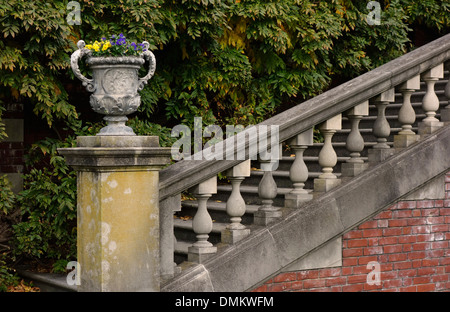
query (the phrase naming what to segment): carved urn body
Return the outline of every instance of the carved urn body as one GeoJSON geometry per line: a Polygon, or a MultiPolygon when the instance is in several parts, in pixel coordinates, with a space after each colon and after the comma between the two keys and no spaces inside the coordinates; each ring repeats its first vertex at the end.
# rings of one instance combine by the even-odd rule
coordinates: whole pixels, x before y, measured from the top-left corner
{"type": "Polygon", "coordinates": [[[107,126],[101,129],[97,135],[135,135],[132,129],[124,124],[128,119],[126,116],[136,111],[140,105],[140,97],[138,92],[143,89],[148,80],[153,76],[155,69],[155,59],[153,54],[148,50],[148,43],[144,42],[147,48],[140,56],[122,56],[92,57],[89,49],[84,49],[84,41],[78,41],[78,49],[71,55],[71,63],[72,69],[76,77],[82,81],[87,90],[94,93],[90,97],[90,105],[95,112],[105,115],[104,119],[107,123],[107,126]],[[78,62],[83,56],[87,56],[86,63],[92,71],[92,79],[89,79],[82,75],[78,66],[78,62]],[[149,63],[149,70],[146,76],[141,78],[138,75],[138,71],[144,64],[146,59],[149,63]]]}

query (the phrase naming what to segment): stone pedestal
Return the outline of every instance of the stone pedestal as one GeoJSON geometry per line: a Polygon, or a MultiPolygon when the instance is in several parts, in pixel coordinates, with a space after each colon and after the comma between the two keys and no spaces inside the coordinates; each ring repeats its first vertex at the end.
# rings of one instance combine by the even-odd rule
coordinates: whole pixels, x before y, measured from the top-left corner
{"type": "Polygon", "coordinates": [[[221,233],[221,242],[228,244],[234,244],[250,234],[250,229],[247,229],[246,226],[241,223],[242,217],[246,211],[246,204],[240,192],[240,186],[243,180],[251,175],[251,163],[250,159],[235,166],[227,171],[227,176],[232,185],[232,191],[226,203],[226,210],[231,222],[221,233]]]}
{"type": "Polygon", "coordinates": [[[412,125],[413,125],[416,119],[415,111],[411,103],[411,96],[416,90],[420,90],[420,74],[411,79],[407,80],[398,87],[403,96],[403,102],[398,115],[398,121],[402,124],[402,128],[397,135],[394,135],[394,142],[393,144],[396,149],[406,148],[420,139],[420,136],[415,133],[412,129],[412,125]]]}
{"type": "Polygon", "coordinates": [[[227,228],[222,231],[221,234],[221,239],[222,243],[229,244],[234,244],[246,237],[250,234],[250,229],[245,228],[245,225],[243,228],[231,229],[227,228]]]}
{"type": "Polygon", "coordinates": [[[351,131],[348,136],[346,142],[346,147],[350,154],[350,158],[346,162],[341,164],[341,177],[353,177],[361,173],[368,168],[368,164],[364,162],[362,158],[360,153],[364,150],[364,140],[360,132],[359,128],[359,124],[362,118],[369,115],[369,101],[364,101],[347,111],[346,114],[351,124],[351,131]]]}
{"type": "Polygon", "coordinates": [[[436,118],[436,112],[439,108],[439,100],[435,92],[435,83],[440,79],[444,78],[444,68],[443,64],[441,64],[423,73],[422,78],[427,85],[427,89],[422,102],[422,109],[424,110],[427,117],[418,123],[418,135],[425,136],[431,134],[439,129],[445,124],[436,118]]]}
{"type": "Polygon", "coordinates": [[[395,153],[395,150],[391,148],[387,149],[370,149],[368,152],[368,158],[369,166],[375,165],[385,160],[391,156],[395,153]]]}
{"type": "Polygon", "coordinates": [[[319,154],[319,164],[322,168],[322,174],[318,178],[314,179],[314,192],[317,193],[327,192],[341,183],[341,180],[333,173],[333,169],[337,163],[337,155],[333,147],[332,142],[332,138],[335,132],[342,129],[342,116],[343,115],[339,114],[317,126],[324,137],[324,144],[319,154]]]}
{"type": "Polygon", "coordinates": [[[275,170],[278,165],[278,163],[275,164],[274,161],[268,160],[264,160],[260,159],[261,168],[264,172],[263,178],[261,180],[258,187],[258,193],[261,200],[261,205],[259,209],[254,214],[254,224],[259,225],[265,226],[273,222],[281,217],[282,213],[278,207],[273,206],[273,201],[276,197],[278,193],[278,189],[275,181],[272,174],[272,170],[275,170]]]}
{"type": "Polygon", "coordinates": [[[419,140],[420,139],[420,135],[414,134],[397,134],[399,135],[394,135],[394,142],[393,144],[394,148],[404,148],[408,147],[419,140]]]}
{"type": "Polygon", "coordinates": [[[289,174],[290,179],[293,185],[293,190],[285,195],[285,201],[284,203],[286,208],[297,208],[307,201],[312,200],[313,196],[309,191],[304,189],[304,187],[309,175],[308,169],[303,158],[303,153],[308,147],[313,145],[313,128],[311,128],[293,138],[287,142],[295,154],[295,159],[290,169],[289,174]]]}
{"type": "Polygon", "coordinates": [[[314,192],[319,193],[327,192],[341,184],[341,179],[335,178],[331,178],[325,179],[321,178],[317,178],[315,179],[314,180],[314,192]]]}
{"type": "Polygon", "coordinates": [[[188,261],[198,263],[202,263],[217,252],[217,247],[213,246],[213,244],[208,241],[210,231],[212,231],[213,225],[212,219],[207,209],[207,201],[212,195],[217,193],[217,176],[214,176],[192,188],[191,191],[198,200],[198,206],[197,211],[193,219],[193,230],[196,234],[197,241],[192,246],[188,247],[188,261]]]}
{"type": "Polygon", "coordinates": [[[341,169],[342,177],[353,177],[358,175],[367,169],[368,169],[369,165],[368,163],[357,163],[347,162],[341,164],[341,169]]]}
{"type": "Polygon", "coordinates": [[[77,171],[77,234],[78,261],[80,265],[81,283],[78,287],[78,291],[160,291],[160,285],[159,172],[160,168],[169,162],[170,148],[159,148],[158,137],[122,136],[96,136],[94,137],[79,137],[75,148],[64,148],[57,151],[65,157],[67,163],[77,171]]]}
{"type": "Polygon", "coordinates": [[[444,123],[440,121],[423,121],[418,124],[418,132],[421,136],[425,136],[433,133],[438,130],[445,125],[444,124],[444,123]]]}

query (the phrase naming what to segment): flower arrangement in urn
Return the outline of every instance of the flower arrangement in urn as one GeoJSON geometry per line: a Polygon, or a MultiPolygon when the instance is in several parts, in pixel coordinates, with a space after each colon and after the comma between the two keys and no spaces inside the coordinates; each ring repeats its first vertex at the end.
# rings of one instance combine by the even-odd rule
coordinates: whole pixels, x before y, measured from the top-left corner
{"type": "Polygon", "coordinates": [[[140,104],[140,97],[138,92],[143,89],[148,80],[152,77],[155,71],[156,63],[154,55],[149,49],[149,43],[145,41],[141,43],[129,42],[123,34],[111,36],[109,39],[105,38],[88,45],[81,39],[77,44],[78,49],[71,56],[71,67],[76,77],[80,79],[88,91],[93,93],[90,97],[90,105],[95,112],[106,115],[104,119],[107,123],[106,127],[102,128],[97,135],[135,135],[132,129],[124,124],[129,119],[125,116],[136,111],[140,104]],[[86,62],[92,71],[92,78],[90,79],[84,76],[79,69],[78,61],[86,56],[86,62]],[[138,75],[138,71],[147,59],[149,66],[147,74],[141,79],[138,75]]]}

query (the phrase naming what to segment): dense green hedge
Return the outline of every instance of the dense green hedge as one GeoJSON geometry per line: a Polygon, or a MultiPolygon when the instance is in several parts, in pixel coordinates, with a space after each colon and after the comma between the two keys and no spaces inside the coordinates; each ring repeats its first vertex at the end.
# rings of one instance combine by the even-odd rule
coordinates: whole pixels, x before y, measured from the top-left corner
{"type": "MultiPolygon", "coordinates": [[[[2,37],[0,44],[0,104],[19,102],[29,106],[45,125],[51,127],[63,123],[71,136],[36,142],[28,155],[30,169],[38,162],[47,162],[45,169],[32,169],[25,177],[25,189],[14,202],[23,211],[23,221],[15,226],[16,235],[15,242],[16,253],[33,257],[74,258],[75,177],[54,150],[59,146],[70,146],[76,134],[94,133],[98,125],[90,125],[79,110],[88,103],[77,103],[77,92],[84,92],[70,70],[69,56],[76,48],[76,42],[81,39],[91,41],[122,32],[128,38],[149,41],[157,59],[156,73],[142,93],[142,105],[129,124],[140,134],[160,134],[164,145],[170,145],[170,126],[181,123],[192,125],[194,116],[201,116],[205,124],[247,124],[259,122],[276,112],[322,92],[335,84],[356,76],[403,54],[413,48],[411,39],[418,33],[413,30],[424,30],[428,39],[447,33],[450,29],[450,3],[446,0],[403,0],[381,1],[381,25],[369,25],[365,19],[368,14],[367,1],[332,0],[326,1],[300,0],[265,1],[261,0],[135,0],[79,1],[81,8],[81,25],[69,25],[66,20],[68,14],[67,1],[8,0],[0,2],[0,26],[2,37]]],[[[5,136],[0,121],[0,140],[5,136]]]]}
{"type": "Polygon", "coordinates": [[[381,1],[381,25],[370,26],[366,21],[368,1],[331,0],[327,1],[295,0],[272,1],[252,0],[187,0],[183,1],[139,0],[79,1],[81,8],[81,25],[68,25],[66,18],[71,11],[66,7],[68,1],[51,1],[11,0],[0,3],[0,26],[3,36],[0,46],[0,98],[3,102],[20,101],[32,106],[35,113],[40,116],[50,125],[57,119],[70,120],[78,118],[77,107],[86,103],[70,103],[67,84],[74,81],[69,66],[69,57],[79,39],[94,40],[114,34],[123,33],[130,38],[149,41],[157,57],[157,72],[144,92],[140,118],[152,119],[152,115],[158,115],[157,124],[170,125],[182,122],[191,123],[194,116],[202,116],[205,122],[223,124],[228,122],[253,123],[263,120],[283,103],[297,102],[322,92],[332,80],[352,77],[386,62],[404,53],[410,48],[408,31],[417,26],[444,34],[450,27],[450,4],[445,0],[405,0],[381,1]]]}

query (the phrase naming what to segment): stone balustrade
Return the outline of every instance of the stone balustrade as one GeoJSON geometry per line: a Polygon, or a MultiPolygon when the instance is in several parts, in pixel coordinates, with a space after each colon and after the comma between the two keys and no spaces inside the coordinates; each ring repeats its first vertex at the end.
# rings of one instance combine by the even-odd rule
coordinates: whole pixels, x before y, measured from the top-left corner
{"type": "MultiPolygon", "coordinates": [[[[245,159],[183,160],[158,172],[167,160],[158,158],[161,148],[128,147],[128,155],[121,147],[114,151],[102,149],[104,144],[60,150],[68,160],[79,171],[80,187],[84,195],[80,195],[80,203],[83,213],[99,225],[95,233],[89,234],[88,230],[80,234],[83,249],[79,259],[85,258],[91,240],[97,239],[91,235],[103,236],[108,227],[126,221],[140,224],[139,231],[144,232],[147,225],[145,240],[139,241],[139,234],[127,234],[123,227],[109,236],[109,240],[114,238],[124,251],[114,269],[118,271],[134,254],[126,246],[134,244],[141,255],[146,252],[160,259],[155,263],[154,258],[147,255],[140,266],[147,266],[149,280],[144,281],[136,272],[131,275],[141,282],[140,289],[159,290],[159,285],[154,271],[156,267],[163,281],[169,280],[182,270],[174,261],[174,252],[177,239],[174,234],[173,212],[179,211],[182,203],[180,194],[188,190],[197,200],[191,228],[196,240],[187,248],[187,261],[193,263],[206,263],[225,246],[243,244],[255,228],[271,225],[290,212],[300,210],[309,201],[339,188],[343,180],[358,176],[370,167],[386,161],[397,152],[427,137],[449,122],[448,114],[449,106],[442,110],[442,122],[439,115],[439,101],[436,96],[435,85],[444,75],[444,62],[450,58],[449,35],[410,53],[273,117],[254,127],[273,125],[278,127],[276,143],[271,139],[266,142],[266,152],[259,149],[257,155],[251,155],[249,147],[256,143],[249,139],[237,140],[233,150],[216,148],[227,156],[241,155],[244,149],[245,159]],[[223,173],[231,184],[231,192],[226,201],[225,209],[229,222],[221,228],[220,224],[215,224],[209,210],[210,198],[219,190],[217,175],[223,173]],[[242,195],[243,180],[253,178],[251,161],[260,163],[261,178],[257,190],[258,197],[251,227],[243,224],[242,219],[249,208],[242,195]],[[282,193],[277,183],[277,170],[282,153],[278,159],[268,157],[267,151],[281,150],[285,145],[296,154],[288,175],[292,187],[282,193]],[[394,138],[394,148],[389,144],[392,128],[385,114],[386,108],[394,102],[396,88],[403,98],[398,118],[401,128],[394,138]],[[112,179],[123,178],[128,184],[120,185],[120,190],[139,195],[131,201],[135,213],[125,213],[124,206],[111,189],[115,187],[112,179]],[[426,84],[426,91],[422,101],[422,108],[426,116],[418,122],[418,134],[412,130],[418,116],[411,105],[411,97],[420,87],[420,80],[426,84]],[[377,114],[370,131],[377,142],[365,142],[359,128],[361,120],[369,114],[369,102],[375,106],[377,114]],[[350,155],[341,164],[336,152],[334,140],[336,133],[343,133],[343,121],[348,121],[350,127],[347,138],[341,142],[350,155]],[[317,174],[307,169],[304,153],[319,144],[321,148],[316,160],[321,169],[317,174]],[[90,214],[90,208],[97,205],[105,211],[111,211],[110,207],[123,211],[125,215],[106,214],[100,218],[90,214]],[[143,191],[137,178],[150,181],[152,197],[143,191]],[[210,236],[214,229],[220,233],[220,243],[213,243],[210,236]],[[313,142],[314,129],[322,134],[323,142],[313,142]],[[103,191],[94,196],[86,189],[91,186],[103,191]],[[309,189],[305,186],[312,179],[313,188],[309,189]],[[139,210],[141,202],[148,208],[139,210]],[[154,217],[155,209],[160,211],[158,216],[154,217]],[[109,191],[112,199],[104,197],[109,191]],[[341,173],[335,169],[339,164],[341,173]],[[281,195],[283,204],[278,204],[281,195]],[[159,232],[154,235],[155,227],[159,232]],[[159,178],[159,195],[157,184],[159,178]]],[[[94,281],[84,283],[93,290],[116,290],[115,285],[126,283],[127,279],[109,281],[102,265],[114,263],[114,253],[109,254],[102,249],[114,248],[105,242],[95,253],[94,261],[87,260],[95,277],[94,281]]],[[[450,87],[448,83],[445,88],[445,95],[450,98],[450,87]]],[[[85,281],[93,278],[83,275],[85,281]]]]}
{"type": "MultiPolygon", "coordinates": [[[[419,123],[422,135],[435,131],[444,124],[437,118],[436,97],[434,85],[443,76],[442,63],[428,70],[421,75],[413,75],[374,96],[361,101],[355,101],[353,106],[285,140],[280,139],[278,149],[284,144],[296,155],[289,170],[289,178],[292,184],[291,190],[284,195],[282,208],[274,204],[275,198],[279,197],[277,183],[274,177],[278,165],[277,161],[264,155],[257,158],[260,165],[259,173],[261,177],[258,188],[259,202],[259,209],[253,213],[253,225],[266,226],[282,218],[283,214],[290,209],[299,209],[306,203],[340,185],[343,178],[349,178],[357,176],[372,166],[384,161],[401,149],[406,148],[419,140],[421,136],[412,130],[417,117],[411,102],[411,96],[421,89],[420,82],[426,83],[426,92],[422,102],[426,117],[419,123]],[[338,159],[333,143],[333,136],[343,129],[343,116],[348,122],[349,131],[344,145],[349,155],[340,165],[340,175],[335,172],[338,159]],[[313,188],[308,190],[305,186],[312,175],[304,158],[305,151],[318,144],[321,146],[317,161],[322,170],[313,180],[313,188]],[[369,115],[370,103],[376,108],[376,117],[372,126],[372,131],[375,141],[372,145],[367,145],[360,131],[360,121],[369,115]],[[385,112],[387,107],[395,102],[395,93],[396,89],[402,98],[398,118],[400,129],[393,133],[385,112]],[[314,143],[314,128],[319,131],[323,139],[321,143],[314,143]],[[388,142],[393,135],[393,143],[388,142]],[[369,157],[362,157],[363,152],[369,157]]],[[[229,217],[229,223],[221,232],[221,243],[233,245],[251,234],[250,228],[241,222],[247,206],[241,192],[242,181],[251,176],[250,159],[234,163],[232,167],[223,171],[231,185],[231,191],[226,204],[226,212],[229,217]]],[[[196,233],[197,240],[189,249],[187,261],[201,263],[216,253],[217,249],[208,239],[213,223],[209,214],[207,202],[211,195],[217,191],[217,179],[213,177],[197,185],[194,192],[198,202],[198,210],[194,217],[192,230],[196,233]]],[[[446,96],[450,97],[449,84],[445,87],[446,96]]],[[[168,259],[168,267],[173,269],[173,259],[168,259]]]]}

